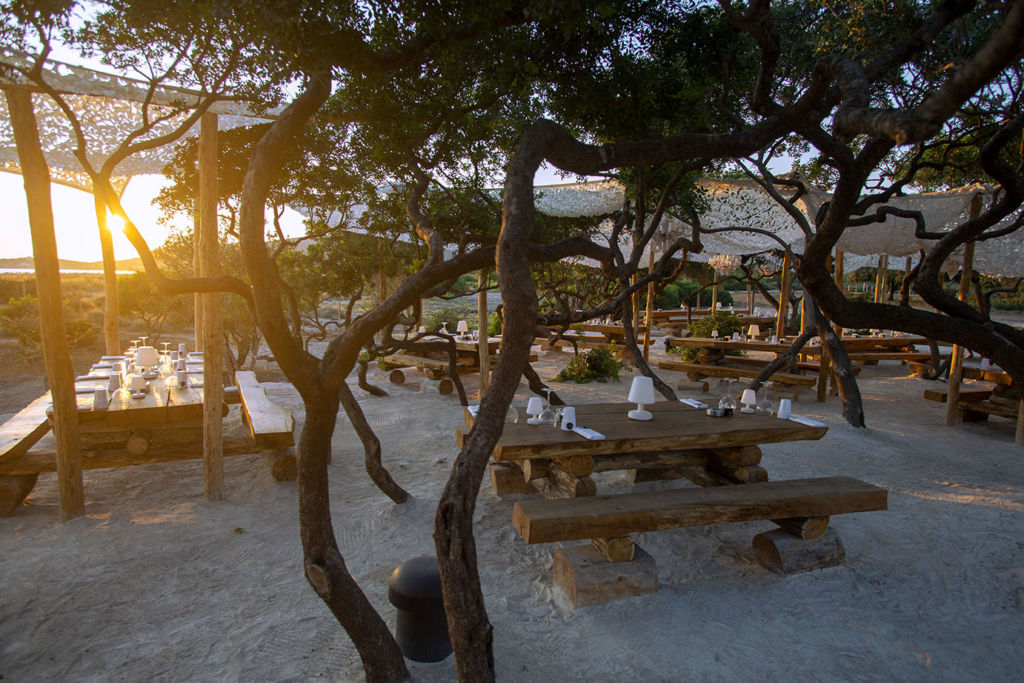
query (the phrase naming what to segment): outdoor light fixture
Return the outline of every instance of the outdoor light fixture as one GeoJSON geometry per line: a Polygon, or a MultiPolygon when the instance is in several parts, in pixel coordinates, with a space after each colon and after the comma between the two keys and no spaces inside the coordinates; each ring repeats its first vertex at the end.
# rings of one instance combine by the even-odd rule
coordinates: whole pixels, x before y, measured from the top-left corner
{"type": "Polygon", "coordinates": [[[650,412],[643,409],[644,404],[652,404],[655,400],[654,387],[652,378],[644,376],[638,376],[633,379],[628,399],[631,402],[637,403],[637,409],[628,411],[627,415],[630,419],[645,421],[653,419],[650,412]]]}
{"type": "Polygon", "coordinates": [[[526,410],[526,413],[531,416],[527,421],[527,424],[536,426],[542,423],[539,417],[544,408],[543,401],[540,397],[534,396],[529,398],[526,410]]]}
{"type": "Polygon", "coordinates": [[[756,393],[751,389],[745,389],[742,394],[741,399],[743,406],[740,412],[750,414],[756,412],[754,407],[757,402],[756,393]]]}
{"type": "Polygon", "coordinates": [[[460,320],[457,324],[457,331],[461,336],[465,336],[469,332],[468,324],[466,320],[460,320]]]}
{"type": "Polygon", "coordinates": [[[761,335],[760,328],[758,324],[751,324],[748,329],[747,334],[748,338],[755,339],[761,335]]]}

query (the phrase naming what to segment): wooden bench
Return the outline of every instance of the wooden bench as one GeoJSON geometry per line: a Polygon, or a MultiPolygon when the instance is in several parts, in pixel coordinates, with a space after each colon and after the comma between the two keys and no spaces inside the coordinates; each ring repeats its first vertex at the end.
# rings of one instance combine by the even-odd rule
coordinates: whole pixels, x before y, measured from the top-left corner
{"type": "MultiPolygon", "coordinates": [[[[0,425],[0,463],[23,456],[44,436],[52,429],[47,419],[46,410],[52,400],[48,391],[0,425]]],[[[7,516],[20,506],[35,484],[38,473],[0,475],[0,516],[7,516]]]]}
{"type": "MultiPolygon", "coordinates": [[[[988,399],[993,391],[993,387],[968,387],[962,386],[960,389],[960,397],[961,401],[982,401],[988,399]]],[[[944,385],[943,386],[924,390],[924,399],[934,401],[941,403],[947,403],[948,399],[948,387],[944,385]]]]}
{"type": "MultiPolygon", "coordinates": [[[[687,373],[692,379],[699,379],[705,377],[732,377],[755,378],[759,373],[761,368],[691,363],[681,361],[667,360],[658,362],[658,368],[687,373]]],[[[789,385],[811,387],[816,384],[817,377],[797,375],[791,373],[777,372],[770,377],[771,381],[789,385]]]]}
{"type": "Polygon", "coordinates": [[[829,477],[809,479],[773,481],[702,488],[690,488],[556,499],[532,498],[515,502],[513,524],[525,541],[531,544],[619,536],[682,527],[734,522],[820,516],[887,509],[887,490],[847,477],[829,477]]]}
{"type": "Polygon", "coordinates": [[[689,488],[573,498],[520,500],[514,505],[513,524],[527,544],[590,539],[591,545],[560,547],[555,552],[553,572],[555,581],[576,607],[657,591],[657,568],[654,559],[631,541],[630,534],[692,526],[771,519],[782,528],[755,536],[754,551],[761,565],[783,574],[840,564],[846,555],[835,530],[827,528],[830,515],[887,509],[887,491],[850,477],[821,478],[729,485],[706,488],[689,488]]]}
{"type": "Polygon", "coordinates": [[[235,375],[239,394],[243,408],[242,414],[253,440],[257,445],[268,448],[287,448],[294,445],[294,419],[290,410],[285,409],[272,402],[266,395],[264,387],[256,380],[255,373],[250,371],[237,371],[235,375]]]}

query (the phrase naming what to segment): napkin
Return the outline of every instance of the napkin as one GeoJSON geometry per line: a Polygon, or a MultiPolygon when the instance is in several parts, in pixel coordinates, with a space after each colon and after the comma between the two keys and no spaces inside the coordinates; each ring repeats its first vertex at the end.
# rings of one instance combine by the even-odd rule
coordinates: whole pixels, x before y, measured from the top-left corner
{"type": "Polygon", "coordinates": [[[708,408],[708,405],[704,403],[694,399],[679,399],[681,403],[683,403],[689,406],[699,409],[704,409],[708,408]]]}
{"type": "Polygon", "coordinates": [[[789,420],[811,427],[826,427],[826,424],[809,418],[797,416],[791,416],[789,420]]]}
{"type": "Polygon", "coordinates": [[[576,426],[572,431],[589,440],[604,440],[604,435],[592,429],[576,426]]]}
{"type": "Polygon", "coordinates": [[[466,407],[466,408],[472,416],[477,417],[480,407],[479,405],[470,405],[466,407]]]}

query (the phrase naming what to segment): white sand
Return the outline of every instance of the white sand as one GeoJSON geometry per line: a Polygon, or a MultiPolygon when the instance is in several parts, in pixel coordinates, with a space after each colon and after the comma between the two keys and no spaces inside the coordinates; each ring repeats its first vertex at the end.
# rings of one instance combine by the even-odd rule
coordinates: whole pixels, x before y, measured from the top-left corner
{"type": "MultiPolygon", "coordinates": [[[[869,429],[855,430],[842,422],[836,397],[820,405],[807,393],[793,411],[826,421],[831,429],[822,441],[764,446],[764,464],[773,479],[836,475],[857,477],[890,490],[889,511],[842,516],[833,521],[847,549],[843,566],[783,578],[767,572],[754,561],[750,539],[773,526],[767,521],[643,534],[638,541],[659,563],[658,594],[573,610],[550,584],[551,546],[527,546],[511,528],[511,498],[497,499],[485,480],[476,515],[476,535],[500,681],[725,680],[876,679],[1018,680],[1024,668],[1024,448],[1014,445],[1011,421],[944,428],[944,406],[920,398],[927,382],[907,376],[905,367],[884,363],[861,374],[869,429]]],[[[86,472],[87,517],[59,524],[54,476],[42,475],[26,507],[0,522],[0,676],[6,680],[249,680],[362,679],[358,657],[345,634],[305,582],[302,572],[294,483],[272,482],[262,457],[254,455],[227,460],[228,500],[205,504],[198,461],[86,472]]],[[[455,399],[388,385],[391,398],[373,398],[357,392],[385,447],[385,464],[414,499],[398,507],[375,489],[363,471],[361,445],[340,417],[330,469],[335,529],[350,569],[390,624],[395,618],[385,590],[392,568],[409,557],[433,551],[431,532],[436,501],[457,451],[452,435],[463,414],[455,399]]],[[[622,400],[628,389],[628,373],[619,384],[559,387],[569,403],[622,400]]],[[[451,659],[432,665],[409,663],[416,678],[432,682],[455,679],[451,659]]],[[[302,416],[301,403],[289,384],[268,384],[269,395],[302,416]]],[[[598,481],[599,491],[625,491],[631,487],[623,474],[605,474],[598,481]]],[[[549,353],[537,366],[544,378],[553,375],[566,356],[549,353]]],[[[671,481],[643,487],[687,485],[671,481]]]]}

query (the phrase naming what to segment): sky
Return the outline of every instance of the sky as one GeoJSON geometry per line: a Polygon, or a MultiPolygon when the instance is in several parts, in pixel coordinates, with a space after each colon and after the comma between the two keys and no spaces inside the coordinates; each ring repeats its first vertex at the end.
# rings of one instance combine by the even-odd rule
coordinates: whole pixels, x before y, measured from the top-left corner
{"type": "MultiPolygon", "coordinates": [[[[51,188],[58,255],[61,259],[92,262],[102,260],[92,195],[55,184],[51,188]]],[[[22,176],[0,171],[0,204],[3,208],[0,218],[0,258],[17,258],[32,256],[31,238],[22,176]]],[[[191,230],[192,218],[181,216],[170,226],[158,223],[159,212],[151,203],[166,180],[161,176],[149,175],[134,177],[127,187],[122,202],[128,215],[138,228],[152,250],[163,243],[174,226],[191,230]]],[[[137,256],[135,249],[121,233],[114,233],[115,259],[131,259],[137,256]]],[[[287,236],[297,236],[303,234],[302,216],[290,210],[283,221],[287,236]]],[[[537,185],[554,184],[570,182],[560,178],[549,168],[541,168],[536,180],[537,185]]]]}

